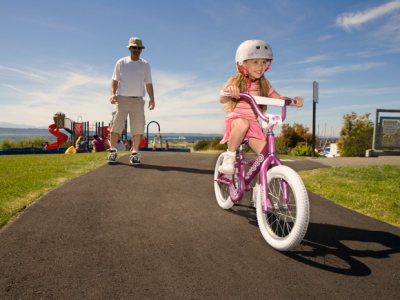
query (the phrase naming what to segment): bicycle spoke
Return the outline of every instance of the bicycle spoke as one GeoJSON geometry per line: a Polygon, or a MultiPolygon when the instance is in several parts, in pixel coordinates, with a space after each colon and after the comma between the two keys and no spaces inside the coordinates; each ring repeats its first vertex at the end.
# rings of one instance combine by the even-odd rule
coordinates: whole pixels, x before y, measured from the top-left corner
{"type": "Polygon", "coordinates": [[[273,178],[268,186],[268,194],[271,202],[274,208],[272,212],[266,214],[266,219],[272,231],[279,237],[283,238],[289,234],[293,228],[296,218],[295,216],[296,206],[293,200],[293,194],[289,185],[281,179],[277,178],[273,178]],[[285,183],[287,187],[287,195],[288,199],[284,199],[286,193],[283,189],[284,183],[285,183]]]}

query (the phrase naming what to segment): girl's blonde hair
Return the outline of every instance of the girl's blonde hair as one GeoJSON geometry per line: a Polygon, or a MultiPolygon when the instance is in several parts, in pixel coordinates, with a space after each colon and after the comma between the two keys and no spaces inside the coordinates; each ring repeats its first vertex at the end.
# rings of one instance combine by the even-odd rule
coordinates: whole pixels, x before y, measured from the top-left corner
{"type": "MultiPolygon", "coordinates": [[[[237,73],[237,74],[231,77],[228,81],[224,87],[224,91],[228,86],[232,85],[236,85],[239,89],[241,93],[246,91],[248,87],[249,78],[247,77],[242,73],[237,73]]],[[[263,76],[259,79],[260,85],[260,96],[265,97],[267,97],[270,86],[269,82],[266,80],[264,76],[263,76]]],[[[232,112],[235,108],[239,100],[232,98],[229,101],[226,105],[224,109],[228,112],[232,112]]],[[[266,111],[266,107],[265,105],[261,105],[259,106],[261,110],[266,111]]]]}

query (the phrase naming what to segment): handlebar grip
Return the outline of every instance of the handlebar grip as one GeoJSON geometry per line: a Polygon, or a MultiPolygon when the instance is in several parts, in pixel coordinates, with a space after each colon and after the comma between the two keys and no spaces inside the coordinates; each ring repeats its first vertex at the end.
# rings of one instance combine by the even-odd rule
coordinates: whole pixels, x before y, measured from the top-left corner
{"type": "Polygon", "coordinates": [[[288,105],[297,105],[297,100],[293,99],[292,99],[288,98],[290,99],[285,99],[285,104],[288,105]]]}

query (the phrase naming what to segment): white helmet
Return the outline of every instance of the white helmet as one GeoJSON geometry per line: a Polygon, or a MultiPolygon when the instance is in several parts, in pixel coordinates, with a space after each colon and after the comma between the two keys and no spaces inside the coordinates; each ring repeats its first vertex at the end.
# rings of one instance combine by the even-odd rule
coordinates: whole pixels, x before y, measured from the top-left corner
{"type": "Polygon", "coordinates": [[[261,40],[247,40],[240,44],[236,52],[236,62],[240,67],[243,63],[243,61],[250,59],[267,59],[272,61],[273,59],[273,54],[270,46],[265,42],[261,40]]]}

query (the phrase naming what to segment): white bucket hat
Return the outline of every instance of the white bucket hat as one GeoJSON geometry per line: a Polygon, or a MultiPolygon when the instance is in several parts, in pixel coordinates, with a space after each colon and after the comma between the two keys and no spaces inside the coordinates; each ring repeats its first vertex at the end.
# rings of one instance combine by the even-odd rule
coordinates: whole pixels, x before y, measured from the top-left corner
{"type": "Polygon", "coordinates": [[[143,49],[146,47],[144,47],[141,39],[137,37],[131,37],[129,40],[129,44],[125,47],[129,48],[133,46],[134,47],[138,47],[143,49]]]}

